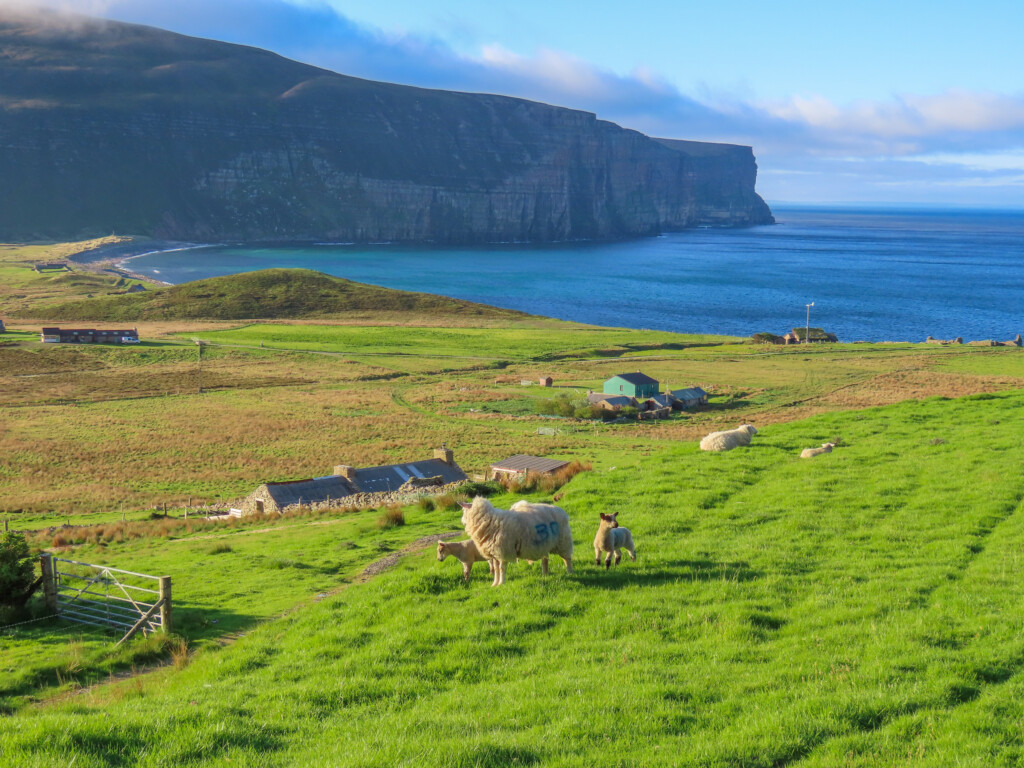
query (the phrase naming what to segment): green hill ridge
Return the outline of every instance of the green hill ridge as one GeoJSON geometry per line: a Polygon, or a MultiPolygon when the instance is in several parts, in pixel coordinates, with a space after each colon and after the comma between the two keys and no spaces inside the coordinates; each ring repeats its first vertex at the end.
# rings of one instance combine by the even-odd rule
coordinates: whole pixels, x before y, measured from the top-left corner
{"type": "Polygon", "coordinates": [[[526,313],[430,294],[395,290],[356,282],[305,269],[269,269],[200,280],[141,293],[102,297],[61,303],[20,311],[19,316],[61,321],[94,321],[117,322],[187,320],[301,319],[324,318],[356,312],[422,313],[437,317],[455,315],[479,318],[527,318],[526,313]]]}

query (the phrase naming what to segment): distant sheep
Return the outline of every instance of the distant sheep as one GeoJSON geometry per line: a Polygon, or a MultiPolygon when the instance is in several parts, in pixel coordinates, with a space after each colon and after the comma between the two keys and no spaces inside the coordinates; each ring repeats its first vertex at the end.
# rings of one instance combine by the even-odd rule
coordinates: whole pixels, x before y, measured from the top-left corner
{"type": "Polygon", "coordinates": [[[735,429],[711,433],[701,440],[700,449],[706,451],[727,451],[736,447],[749,445],[753,436],[758,432],[754,426],[747,424],[735,429]]]}
{"type": "Polygon", "coordinates": [[[530,560],[544,560],[543,572],[547,573],[546,563],[549,553],[558,554],[565,562],[568,573],[573,573],[572,561],[573,545],[568,516],[559,506],[518,502],[516,511],[495,508],[487,498],[477,496],[469,506],[463,506],[462,524],[482,555],[489,560],[495,561],[493,587],[504,583],[507,564],[519,558],[530,560]]]}
{"type": "Polygon", "coordinates": [[[610,566],[613,558],[617,566],[621,560],[621,550],[626,549],[629,553],[632,561],[636,561],[635,547],[631,533],[628,529],[618,526],[617,517],[618,513],[610,515],[600,513],[601,521],[594,541],[595,557],[596,564],[600,565],[602,552],[607,553],[605,564],[607,570],[610,566]]]}
{"type": "Polygon", "coordinates": [[[819,448],[807,448],[802,451],[799,458],[810,458],[827,453],[831,453],[836,444],[833,443],[825,443],[819,448]]]}
{"type": "Polygon", "coordinates": [[[438,541],[437,559],[442,562],[450,555],[462,562],[464,578],[468,583],[473,564],[477,562],[488,562],[489,572],[493,573],[494,567],[492,563],[480,553],[472,539],[458,542],[448,542],[438,541]]]}

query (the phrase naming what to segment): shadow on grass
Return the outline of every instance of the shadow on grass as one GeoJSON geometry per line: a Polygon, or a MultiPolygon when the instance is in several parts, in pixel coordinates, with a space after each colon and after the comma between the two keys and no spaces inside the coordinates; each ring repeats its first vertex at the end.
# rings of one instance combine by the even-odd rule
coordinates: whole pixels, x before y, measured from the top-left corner
{"type": "MultiPolygon", "coordinates": [[[[63,618],[54,618],[17,634],[19,641],[30,641],[39,652],[35,655],[38,661],[19,670],[20,675],[0,677],[0,714],[10,714],[22,707],[25,699],[67,686],[88,686],[135,667],[170,662],[175,640],[159,633],[144,636],[140,633],[120,647],[115,646],[127,631],[76,623],[63,618]]],[[[204,639],[213,639],[252,627],[264,620],[260,617],[217,609],[181,606],[175,603],[173,633],[189,642],[204,639]]]]}
{"type": "Polygon", "coordinates": [[[720,581],[749,582],[761,578],[763,573],[750,567],[746,561],[725,562],[705,559],[668,561],[655,568],[638,567],[624,558],[622,563],[607,570],[603,566],[578,567],[573,577],[583,585],[610,589],[620,589],[633,586],[685,582],[705,582],[720,581]]]}

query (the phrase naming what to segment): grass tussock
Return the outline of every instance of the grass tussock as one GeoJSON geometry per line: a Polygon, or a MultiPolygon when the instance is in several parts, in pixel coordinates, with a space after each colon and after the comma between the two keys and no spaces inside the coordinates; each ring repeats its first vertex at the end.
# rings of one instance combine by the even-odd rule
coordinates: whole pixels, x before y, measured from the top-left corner
{"type": "Polygon", "coordinates": [[[377,521],[378,528],[385,529],[406,525],[405,516],[402,507],[396,504],[387,506],[383,509],[377,521]]]}

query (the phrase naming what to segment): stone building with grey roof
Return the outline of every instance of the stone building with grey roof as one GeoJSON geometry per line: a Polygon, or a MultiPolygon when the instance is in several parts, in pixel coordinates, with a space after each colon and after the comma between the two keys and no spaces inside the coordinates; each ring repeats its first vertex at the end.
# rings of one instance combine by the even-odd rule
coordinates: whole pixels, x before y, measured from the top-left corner
{"type": "Polygon", "coordinates": [[[345,506],[344,500],[350,497],[370,498],[370,493],[383,495],[407,492],[412,495],[467,480],[467,476],[454,461],[453,452],[446,447],[434,450],[434,458],[421,461],[364,468],[357,468],[346,465],[337,465],[331,475],[300,480],[264,483],[248,496],[241,507],[243,514],[283,513],[288,507],[329,505],[338,501],[340,506],[345,506]]]}

